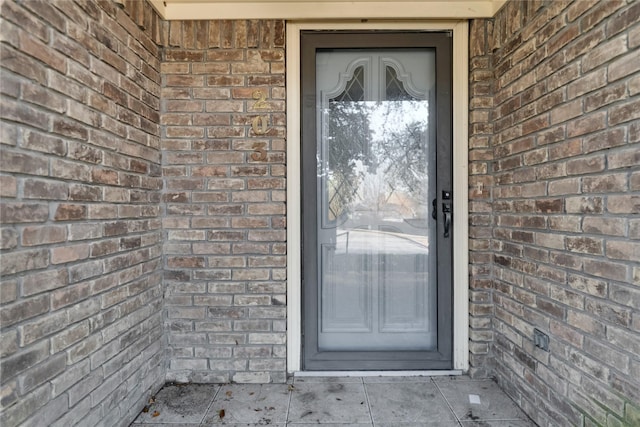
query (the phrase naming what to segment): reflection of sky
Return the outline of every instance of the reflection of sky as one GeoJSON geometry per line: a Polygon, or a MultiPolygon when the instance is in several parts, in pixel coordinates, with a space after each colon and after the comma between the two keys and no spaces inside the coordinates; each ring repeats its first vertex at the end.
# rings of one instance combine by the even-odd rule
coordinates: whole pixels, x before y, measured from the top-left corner
{"type": "Polygon", "coordinates": [[[386,133],[399,132],[405,129],[408,124],[418,121],[424,123],[426,132],[429,116],[429,104],[428,100],[412,100],[410,101],[389,101],[377,102],[371,101],[362,103],[369,107],[370,113],[369,115],[374,141],[379,141],[384,139],[386,133]]]}

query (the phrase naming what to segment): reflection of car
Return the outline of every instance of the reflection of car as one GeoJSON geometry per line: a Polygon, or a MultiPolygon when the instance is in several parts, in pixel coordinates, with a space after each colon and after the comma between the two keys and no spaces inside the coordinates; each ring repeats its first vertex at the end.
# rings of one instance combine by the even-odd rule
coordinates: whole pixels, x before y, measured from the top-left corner
{"type": "Polygon", "coordinates": [[[401,233],[401,230],[398,228],[399,227],[382,224],[378,226],[378,230],[387,232],[396,233],[401,233]]]}

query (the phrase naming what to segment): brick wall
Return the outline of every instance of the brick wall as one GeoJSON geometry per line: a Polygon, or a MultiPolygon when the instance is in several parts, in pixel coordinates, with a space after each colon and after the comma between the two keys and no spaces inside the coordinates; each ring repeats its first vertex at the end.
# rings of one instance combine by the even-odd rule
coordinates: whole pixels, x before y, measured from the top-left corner
{"type": "Polygon", "coordinates": [[[160,64],[156,42],[146,34],[160,34],[160,20],[145,2],[127,2],[127,13],[111,1],[6,1],[1,5],[1,128],[0,178],[1,216],[0,276],[0,352],[1,360],[0,425],[9,426],[126,425],[141,409],[149,395],[164,383],[162,320],[160,188],[160,131],[159,126],[160,64]]]}
{"type": "Polygon", "coordinates": [[[488,377],[492,370],[491,343],[494,338],[492,327],[492,318],[494,313],[492,295],[492,257],[491,246],[492,224],[492,206],[491,202],[493,178],[490,167],[493,154],[490,144],[492,132],[493,81],[492,58],[488,43],[488,29],[485,21],[471,21],[470,29],[469,74],[469,188],[469,259],[470,263],[469,292],[469,325],[470,329],[469,356],[469,374],[474,377],[488,377]]]}
{"type": "MultiPolygon", "coordinates": [[[[0,246],[0,424],[5,425],[126,425],[164,380],[200,382],[283,382],[285,378],[285,101],[283,21],[224,21],[162,22],[145,1],[18,1],[6,0],[1,6],[0,159],[1,235],[0,246]]],[[[475,376],[495,374],[502,385],[540,425],[640,424],[640,289],[640,96],[640,74],[637,60],[640,43],[640,3],[632,1],[553,1],[510,1],[493,20],[472,21],[470,51],[470,373],[475,376]],[[550,353],[535,348],[531,342],[534,327],[550,335],[550,353]]]]}
{"type": "MultiPolygon", "coordinates": [[[[500,383],[540,425],[640,425],[640,259],[640,61],[640,1],[511,1],[495,16],[495,21],[478,23],[489,35],[495,77],[492,119],[494,135],[489,140],[494,153],[486,152],[492,178],[494,307],[496,374],[500,383]],[[550,352],[534,347],[532,339],[534,327],[550,335],[550,352]]],[[[474,165],[485,165],[478,158],[474,165]]]]}
{"type": "Polygon", "coordinates": [[[199,382],[285,382],[286,331],[285,154],[284,21],[172,21],[167,35],[162,64],[162,142],[164,191],[165,316],[168,340],[168,380],[199,382]]]}

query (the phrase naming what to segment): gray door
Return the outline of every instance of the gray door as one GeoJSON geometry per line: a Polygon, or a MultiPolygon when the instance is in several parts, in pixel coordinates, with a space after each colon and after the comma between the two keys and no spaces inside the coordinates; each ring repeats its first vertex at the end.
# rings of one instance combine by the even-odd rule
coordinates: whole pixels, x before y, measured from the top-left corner
{"type": "Polygon", "coordinates": [[[335,33],[310,32],[302,34],[303,118],[303,192],[304,368],[308,370],[417,369],[451,368],[451,114],[451,69],[450,38],[444,33],[335,33]]]}

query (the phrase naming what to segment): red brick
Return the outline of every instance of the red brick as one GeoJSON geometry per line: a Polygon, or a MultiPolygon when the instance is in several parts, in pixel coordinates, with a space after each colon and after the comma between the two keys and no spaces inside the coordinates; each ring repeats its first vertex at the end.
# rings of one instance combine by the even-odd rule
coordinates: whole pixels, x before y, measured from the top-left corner
{"type": "Polygon", "coordinates": [[[22,98],[26,101],[43,107],[49,110],[59,113],[64,113],[67,109],[67,101],[63,96],[45,88],[40,86],[36,86],[32,84],[22,84],[22,98]]]}
{"type": "Polygon", "coordinates": [[[23,134],[23,138],[21,146],[26,149],[52,154],[59,156],[65,156],[67,151],[67,146],[64,139],[54,137],[53,135],[36,132],[29,130],[24,130],[23,134]]]}
{"type": "Polygon", "coordinates": [[[193,88],[192,90],[194,99],[231,99],[231,91],[227,88],[207,87],[202,88],[193,88]]]}
{"type": "MultiPolygon", "coordinates": [[[[608,169],[613,170],[611,169],[625,168],[634,166],[640,164],[640,149],[635,149],[631,148],[633,149],[622,151],[614,151],[609,153],[607,158],[608,162],[608,169]]],[[[635,177],[632,175],[632,179],[635,177]]]]}
{"type": "Polygon", "coordinates": [[[284,76],[277,75],[255,76],[251,75],[247,77],[247,85],[252,86],[262,86],[266,85],[279,86],[284,86],[285,82],[284,76]]]}
{"type": "Polygon", "coordinates": [[[5,172],[10,172],[33,175],[49,175],[49,163],[47,159],[35,154],[3,150],[2,155],[0,158],[0,171],[5,172]]]}
{"type": "Polygon", "coordinates": [[[581,141],[578,139],[568,140],[568,141],[557,144],[555,144],[549,148],[549,160],[556,160],[564,158],[573,157],[577,156],[583,153],[583,149],[581,141]]]}
{"type": "Polygon", "coordinates": [[[267,166],[235,166],[231,168],[231,176],[262,176],[267,174],[267,166]]]}
{"type": "Polygon", "coordinates": [[[285,215],[285,205],[282,203],[262,203],[260,204],[253,204],[249,205],[247,209],[247,213],[253,215],[285,215]]]}
{"type": "Polygon", "coordinates": [[[633,54],[629,54],[620,58],[609,64],[607,68],[608,73],[608,77],[609,83],[619,79],[627,76],[638,71],[637,58],[635,58],[633,54]]]}
{"type": "Polygon", "coordinates": [[[54,51],[38,40],[23,32],[21,32],[19,36],[20,42],[20,49],[61,73],[65,74],[67,65],[65,57],[54,51]]]}
{"type": "Polygon", "coordinates": [[[553,90],[563,87],[563,86],[579,77],[581,71],[578,63],[574,62],[561,69],[552,69],[553,73],[547,78],[547,90],[553,90]]]}
{"type": "Polygon", "coordinates": [[[168,267],[173,268],[203,268],[205,264],[205,257],[174,257],[170,256],[166,258],[168,267]]]}
{"type": "Polygon", "coordinates": [[[573,175],[590,173],[603,171],[605,168],[605,159],[604,155],[594,155],[596,156],[585,157],[573,160],[567,161],[567,172],[569,175],[573,175]]]}
{"type": "Polygon", "coordinates": [[[57,206],[54,216],[54,220],[59,221],[65,221],[85,219],[87,218],[87,206],[83,205],[61,204],[57,206]]]}
{"type": "Polygon", "coordinates": [[[579,116],[582,114],[582,105],[583,101],[580,99],[554,108],[551,112],[551,123],[554,124],[560,123],[579,116]]]}
{"type": "Polygon", "coordinates": [[[174,100],[166,100],[165,103],[165,107],[167,112],[198,112],[203,111],[204,106],[204,102],[200,101],[174,100]]]}
{"type": "Polygon", "coordinates": [[[3,18],[15,23],[20,27],[29,30],[30,34],[34,35],[44,42],[49,42],[49,33],[48,28],[42,21],[32,14],[26,11],[18,5],[13,3],[8,2],[2,5],[2,12],[3,18]]]}
{"type": "Polygon", "coordinates": [[[572,252],[577,252],[589,254],[594,255],[603,255],[604,251],[604,247],[602,239],[598,239],[587,237],[567,237],[565,240],[567,249],[572,252]]]}
{"type": "Polygon", "coordinates": [[[629,102],[611,107],[609,111],[609,124],[614,125],[632,120],[640,119],[640,99],[636,99],[629,102]]]}
{"type": "Polygon", "coordinates": [[[37,82],[43,85],[47,84],[47,76],[46,69],[40,66],[37,61],[14,49],[8,46],[4,45],[0,51],[0,59],[3,67],[37,82]]]}
{"type": "Polygon", "coordinates": [[[214,192],[208,191],[210,192],[202,192],[204,193],[196,192],[192,192],[192,201],[195,203],[223,203],[229,201],[229,195],[225,192],[214,192]]]}
{"type": "Polygon", "coordinates": [[[588,32],[582,32],[580,36],[572,43],[563,50],[565,54],[565,59],[569,62],[591,50],[604,40],[606,39],[604,28],[600,27],[588,32]]]}
{"type": "Polygon", "coordinates": [[[25,227],[22,232],[22,246],[31,246],[44,245],[54,243],[65,242],[67,235],[66,227],[62,226],[31,226],[29,227],[25,227]]]}
{"type": "Polygon", "coordinates": [[[19,237],[19,233],[17,229],[13,228],[0,228],[0,249],[4,250],[7,249],[16,249],[18,246],[19,237]]]}
{"type": "Polygon", "coordinates": [[[540,145],[549,144],[555,142],[560,141],[564,139],[566,134],[566,126],[564,125],[549,128],[538,133],[536,136],[537,143],[540,145]]]}
{"type": "Polygon", "coordinates": [[[632,195],[621,196],[617,195],[611,195],[607,197],[607,209],[610,213],[619,214],[636,214],[640,213],[640,196],[632,195]]]}
{"type": "Polygon", "coordinates": [[[557,51],[570,42],[576,39],[579,34],[581,29],[579,25],[574,24],[567,26],[561,31],[556,35],[550,39],[545,43],[547,55],[551,55],[557,51]]]}
{"type": "Polygon", "coordinates": [[[590,193],[624,192],[627,188],[627,174],[609,174],[605,176],[587,177],[583,178],[583,192],[590,193]]]}
{"type": "Polygon", "coordinates": [[[17,181],[15,177],[11,176],[0,176],[0,197],[15,198],[17,195],[17,181]]]}
{"type": "Polygon", "coordinates": [[[607,84],[607,74],[605,69],[599,69],[587,74],[571,83],[567,87],[567,93],[568,99],[572,99],[576,97],[603,87],[607,84]]]}
{"type": "Polygon", "coordinates": [[[586,116],[581,117],[568,123],[567,126],[567,137],[574,137],[604,129],[606,126],[606,115],[605,111],[600,113],[596,113],[586,116]]]}
{"type": "Polygon", "coordinates": [[[599,3],[587,13],[583,16],[581,24],[585,30],[590,29],[624,5],[624,1],[616,0],[613,0],[602,3],[599,3]]]}
{"type": "Polygon", "coordinates": [[[283,20],[275,20],[274,25],[273,33],[274,31],[273,40],[273,47],[284,47],[285,35],[285,26],[283,20]]]}
{"type": "Polygon", "coordinates": [[[172,138],[202,138],[205,136],[205,132],[204,128],[184,127],[175,126],[165,127],[165,132],[167,137],[172,138]]]}
{"type": "Polygon", "coordinates": [[[633,261],[637,261],[640,257],[640,244],[635,242],[627,241],[615,241],[611,240],[606,242],[606,255],[608,258],[620,260],[633,261]]]}
{"type": "Polygon", "coordinates": [[[621,36],[608,41],[595,48],[585,55],[582,60],[582,68],[583,72],[587,72],[608,61],[626,52],[627,50],[626,44],[627,44],[626,36],[621,36]]]}
{"type": "Polygon", "coordinates": [[[49,207],[45,204],[20,203],[16,202],[3,202],[0,206],[0,222],[5,223],[19,223],[42,222],[46,221],[49,216],[49,207]]]}
{"type": "MultiPolygon", "coordinates": [[[[612,129],[589,136],[584,139],[583,144],[584,152],[587,153],[608,149],[618,146],[624,145],[626,143],[625,138],[625,128],[618,128],[616,129],[612,129]]],[[[615,168],[616,163],[609,164],[609,168],[615,168]]]]}
{"type": "Polygon", "coordinates": [[[590,197],[577,197],[567,198],[565,202],[565,208],[567,213],[603,213],[603,201],[602,197],[596,197],[592,196],[590,197]]]}
{"type": "Polygon", "coordinates": [[[580,221],[578,217],[566,216],[557,216],[549,218],[549,229],[558,231],[573,232],[580,232],[580,221]]]}
{"type": "Polygon", "coordinates": [[[585,259],[584,270],[587,273],[596,276],[624,282],[627,275],[627,267],[622,264],[612,262],[608,260],[604,261],[597,260],[585,259]]]}
{"type": "Polygon", "coordinates": [[[566,179],[555,180],[548,183],[548,194],[551,196],[573,194],[579,194],[580,192],[581,182],[579,178],[564,178],[566,179]]]}
{"type": "Polygon", "coordinates": [[[640,6],[638,3],[632,2],[629,7],[614,15],[606,24],[607,35],[610,37],[636,24],[640,19],[640,6]]]}
{"type": "Polygon", "coordinates": [[[18,140],[19,129],[17,125],[11,124],[5,121],[0,128],[0,144],[2,144],[13,147],[17,146],[18,140]]]}
{"type": "Polygon", "coordinates": [[[636,27],[638,28],[631,29],[628,34],[629,40],[629,48],[633,48],[631,49],[637,48],[640,44],[640,27],[636,27]]]}
{"type": "Polygon", "coordinates": [[[217,76],[207,76],[207,86],[245,86],[245,76],[239,76],[223,75],[217,76]]]}
{"type": "Polygon", "coordinates": [[[88,130],[82,125],[76,122],[70,120],[54,118],[53,121],[53,127],[52,129],[54,133],[58,134],[72,138],[83,140],[87,140],[88,136],[88,130]]]}
{"type": "Polygon", "coordinates": [[[204,80],[202,76],[182,75],[169,75],[165,76],[165,86],[172,87],[200,87],[204,86],[204,80]]]}
{"type": "Polygon", "coordinates": [[[225,20],[221,22],[220,26],[221,46],[227,49],[233,47],[235,47],[233,43],[234,29],[234,21],[225,20]]]}
{"type": "Polygon", "coordinates": [[[585,111],[588,112],[605,106],[619,100],[625,99],[627,96],[626,84],[622,83],[617,84],[610,84],[601,90],[589,95],[585,99],[585,111]]]}

